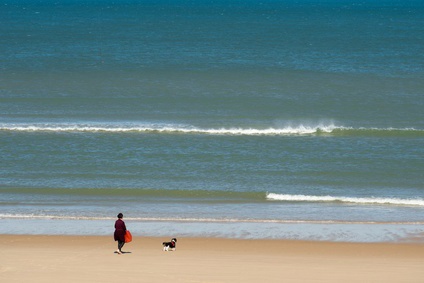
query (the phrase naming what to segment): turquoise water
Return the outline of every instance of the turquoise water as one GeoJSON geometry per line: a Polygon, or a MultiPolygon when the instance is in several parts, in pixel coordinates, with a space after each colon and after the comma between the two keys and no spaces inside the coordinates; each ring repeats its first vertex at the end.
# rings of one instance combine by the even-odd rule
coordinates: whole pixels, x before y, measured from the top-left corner
{"type": "Polygon", "coordinates": [[[135,235],[209,236],[247,238],[269,238],[347,241],[402,241],[422,239],[424,231],[424,79],[424,32],[424,5],[418,1],[261,1],[192,2],[172,1],[104,1],[10,1],[3,4],[0,14],[2,19],[0,45],[0,216],[3,222],[0,233],[59,234],[109,234],[117,212],[123,212],[135,235]]]}

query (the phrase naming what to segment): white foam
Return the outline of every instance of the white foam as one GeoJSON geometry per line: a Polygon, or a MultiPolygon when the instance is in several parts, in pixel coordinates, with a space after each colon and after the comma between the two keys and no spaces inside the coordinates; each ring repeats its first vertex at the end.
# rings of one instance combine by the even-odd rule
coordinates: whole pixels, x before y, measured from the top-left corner
{"type": "Polygon", "coordinates": [[[368,204],[395,205],[418,206],[424,206],[424,199],[412,199],[390,198],[384,198],[366,197],[362,198],[358,197],[329,196],[321,196],[301,195],[279,194],[271,193],[267,193],[267,199],[272,200],[284,201],[301,202],[340,202],[345,203],[368,204]]]}
{"type": "MultiPolygon", "coordinates": [[[[308,219],[302,220],[278,219],[257,219],[251,218],[247,219],[235,218],[200,218],[186,217],[182,218],[178,217],[126,217],[126,220],[138,222],[169,222],[192,223],[264,223],[287,224],[370,224],[410,225],[424,225],[424,221],[359,221],[337,220],[312,220],[308,219]]],[[[0,214],[0,219],[13,219],[32,220],[30,219],[39,220],[52,220],[91,221],[112,221],[117,218],[111,217],[100,217],[102,216],[94,217],[81,216],[59,215],[47,215],[25,214],[9,214],[0,214]]]]}
{"type": "Polygon", "coordinates": [[[338,132],[344,132],[357,131],[365,133],[370,132],[388,132],[389,134],[395,132],[403,132],[422,133],[424,130],[412,128],[365,128],[363,127],[355,128],[336,125],[334,122],[318,122],[314,123],[313,122],[293,124],[295,123],[282,124],[275,127],[260,128],[248,127],[237,127],[205,128],[182,124],[151,123],[137,122],[94,122],[72,123],[49,122],[47,123],[6,123],[0,124],[0,131],[31,132],[94,132],[116,133],[135,132],[173,134],[194,134],[217,135],[236,135],[259,136],[287,136],[306,135],[329,134],[334,134],[338,132]]]}
{"type": "Polygon", "coordinates": [[[262,129],[258,128],[243,128],[239,127],[221,128],[201,128],[188,125],[157,124],[117,123],[83,123],[79,124],[65,123],[43,123],[23,124],[0,124],[0,130],[5,131],[30,132],[117,132],[149,132],[172,133],[184,133],[220,135],[298,135],[313,134],[319,132],[329,133],[338,127],[332,124],[326,125],[307,126],[303,125],[293,126],[286,126],[279,128],[275,128],[271,127],[262,129]]]}

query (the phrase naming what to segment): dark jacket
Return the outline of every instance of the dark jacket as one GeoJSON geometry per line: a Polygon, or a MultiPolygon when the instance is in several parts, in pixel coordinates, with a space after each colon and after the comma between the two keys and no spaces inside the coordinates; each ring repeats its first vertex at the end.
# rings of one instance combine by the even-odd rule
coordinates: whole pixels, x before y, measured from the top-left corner
{"type": "Polygon", "coordinates": [[[118,219],[115,223],[115,227],[114,238],[115,241],[119,241],[117,240],[124,242],[125,240],[124,235],[125,237],[126,229],[125,223],[122,219],[118,219]]]}

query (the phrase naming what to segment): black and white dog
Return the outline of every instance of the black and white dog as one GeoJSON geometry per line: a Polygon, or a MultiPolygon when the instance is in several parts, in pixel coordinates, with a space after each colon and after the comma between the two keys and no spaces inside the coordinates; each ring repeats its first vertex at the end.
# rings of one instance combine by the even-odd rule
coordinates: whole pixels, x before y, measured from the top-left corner
{"type": "Polygon", "coordinates": [[[176,244],[177,240],[176,238],[172,238],[170,242],[163,242],[163,251],[175,251],[176,249],[176,244]]]}

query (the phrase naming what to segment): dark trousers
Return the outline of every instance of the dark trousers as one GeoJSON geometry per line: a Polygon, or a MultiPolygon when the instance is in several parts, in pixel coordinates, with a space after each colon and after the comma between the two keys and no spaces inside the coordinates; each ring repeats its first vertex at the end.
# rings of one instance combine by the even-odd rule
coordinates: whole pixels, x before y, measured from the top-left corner
{"type": "Polygon", "coordinates": [[[122,241],[118,240],[118,250],[121,251],[123,250],[121,250],[125,243],[126,242],[122,241]]]}

